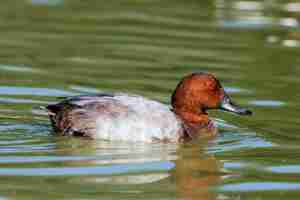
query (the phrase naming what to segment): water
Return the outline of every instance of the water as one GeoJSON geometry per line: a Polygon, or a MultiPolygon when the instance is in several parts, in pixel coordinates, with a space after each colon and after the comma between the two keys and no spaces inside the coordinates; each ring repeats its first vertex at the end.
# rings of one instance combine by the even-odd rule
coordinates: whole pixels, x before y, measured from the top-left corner
{"type": "Polygon", "coordinates": [[[300,179],[300,136],[299,89],[300,1],[227,1],[223,0],[207,1],[122,1],[18,0],[2,1],[0,11],[0,199],[171,199],[206,199],[210,200],[239,199],[299,199],[300,179]],[[216,74],[232,97],[238,102],[251,108],[255,114],[251,117],[241,117],[218,111],[209,113],[219,124],[219,135],[215,138],[187,145],[118,143],[74,138],[66,138],[53,135],[48,118],[38,107],[56,101],[57,97],[105,91],[119,91],[140,94],[167,103],[174,88],[182,76],[193,71],[208,71],[216,74]]]}

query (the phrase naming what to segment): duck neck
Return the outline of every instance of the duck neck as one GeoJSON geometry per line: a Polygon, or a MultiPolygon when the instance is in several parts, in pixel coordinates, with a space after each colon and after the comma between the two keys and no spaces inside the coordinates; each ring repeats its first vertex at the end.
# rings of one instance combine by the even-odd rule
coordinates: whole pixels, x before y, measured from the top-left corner
{"type": "Polygon", "coordinates": [[[193,140],[197,138],[201,135],[201,130],[207,128],[205,127],[209,127],[210,121],[207,113],[203,113],[201,112],[195,113],[187,110],[179,109],[174,108],[173,110],[175,114],[179,117],[182,122],[183,133],[180,138],[181,139],[184,141],[188,141],[193,140]]]}
{"type": "Polygon", "coordinates": [[[173,108],[174,113],[185,123],[193,125],[203,125],[203,126],[209,123],[209,120],[208,115],[205,111],[201,111],[201,110],[196,112],[191,110],[183,109],[173,108]]]}

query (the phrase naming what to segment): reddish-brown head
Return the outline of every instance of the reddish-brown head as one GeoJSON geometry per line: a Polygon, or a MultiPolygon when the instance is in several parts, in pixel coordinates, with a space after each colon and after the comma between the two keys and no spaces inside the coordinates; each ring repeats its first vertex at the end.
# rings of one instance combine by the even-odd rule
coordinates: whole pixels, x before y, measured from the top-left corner
{"type": "Polygon", "coordinates": [[[206,110],[211,109],[221,109],[225,110],[239,114],[243,114],[247,115],[251,114],[251,111],[240,107],[233,103],[225,92],[219,81],[211,74],[205,73],[193,73],[183,78],[181,82],[177,86],[172,96],[172,105],[175,112],[182,112],[196,114],[206,114],[206,110]]]}

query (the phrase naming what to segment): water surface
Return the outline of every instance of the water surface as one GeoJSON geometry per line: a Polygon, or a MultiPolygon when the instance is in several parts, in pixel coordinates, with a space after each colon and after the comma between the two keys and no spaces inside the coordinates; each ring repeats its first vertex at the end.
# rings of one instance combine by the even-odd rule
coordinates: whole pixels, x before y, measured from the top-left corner
{"type": "Polygon", "coordinates": [[[31,0],[6,0],[0,8],[0,199],[155,199],[295,199],[299,199],[300,179],[300,149],[299,145],[300,115],[298,107],[300,98],[299,78],[300,12],[300,1],[226,1],[222,0],[208,1],[139,1],[127,0],[123,1],[31,0]],[[216,138],[186,145],[120,143],[54,136],[47,116],[38,107],[57,101],[57,97],[105,91],[120,91],[143,95],[168,104],[171,93],[182,76],[193,71],[207,71],[213,73],[220,79],[228,93],[238,102],[254,111],[255,115],[251,117],[241,117],[218,111],[209,112],[219,125],[219,133],[216,138]]]}

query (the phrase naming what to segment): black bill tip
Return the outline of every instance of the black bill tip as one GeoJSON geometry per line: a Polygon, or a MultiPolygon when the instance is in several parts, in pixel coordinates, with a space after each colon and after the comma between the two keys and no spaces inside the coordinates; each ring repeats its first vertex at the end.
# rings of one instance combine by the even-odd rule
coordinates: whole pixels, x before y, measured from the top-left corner
{"type": "Polygon", "coordinates": [[[253,114],[252,111],[249,110],[245,108],[243,108],[240,106],[232,102],[232,100],[228,97],[230,96],[225,95],[222,102],[220,106],[220,110],[221,109],[225,111],[231,112],[241,115],[247,115],[249,116],[253,114]]]}
{"type": "Polygon", "coordinates": [[[253,112],[247,109],[245,109],[242,111],[236,113],[242,115],[247,115],[251,116],[253,113],[253,112]]]}

